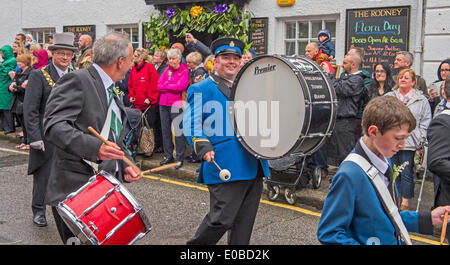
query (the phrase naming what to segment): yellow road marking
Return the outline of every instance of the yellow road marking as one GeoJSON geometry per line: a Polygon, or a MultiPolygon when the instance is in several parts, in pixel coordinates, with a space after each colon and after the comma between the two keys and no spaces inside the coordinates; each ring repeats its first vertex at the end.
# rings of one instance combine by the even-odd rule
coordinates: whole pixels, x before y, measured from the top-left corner
{"type": "Polygon", "coordinates": [[[266,204],[275,206],[291,210],[303,213],[309,215],[320,217],[321,215],[321,213],[316,212],[301,208],[297,206],[289,205],[275,202],[261,199],[261,201],[259,202],[266,204]]]}
{"type": "Polygon", "coordinates": [[[205,187],[200,186],[198,185],[190,184],[182,182],[159,177],[150,175],[143,175],[143,177],[148,178],[154,180],[158,180],[164,182],[173,184],[186,187],[198,189],[203,191],[207,191],[209,190],[205,187]]]}
{"type": "MultiPolygon", "coordinates": [[[[440,242],[433,240],[417,236],[410,234],[410,238],[414,240],[419,241],[430,244],[435,245],[440,245],[440,242]]],[[[445,243],[444,243],[444,245],[449,245],[445,243]]]]}
{"type": "Polygon", "coordinates": [[[29,152],[18,151],[16,150],[5,148],[0,148],[0,151],[15,153],[26,155],[29,155],[29,152]]]}
{"type": "Polygon", "coordinates": [[[0,243],[0,245],[14,245],[19,243],[23,241],[24,240],[19,240],[17,241],[12,242],[0,243]]]}
{"type": "MultiPolygon", "coordinates": [[[[279,203],[261,199],[260,202],[264,204],[270,205],[287,209],[318,217],[320,217],[322,213],[312,211],[296,206],[279,203]]],[[[195,184],[190,184],[178,181],[176,181],[165,178],[149,175],[144,175],[143,177],[154,180],[158,180],[163,182],[177,185],[196,189],[204,191],[208,191],[208,188],[195,184]]],[[[425,238],[410,234],[410,238],[414,240],[434,245],[440,245],[440,242],[433,240],[425,238]]],[[[447,246],[448,244],[443,243],[447,246]]]]}

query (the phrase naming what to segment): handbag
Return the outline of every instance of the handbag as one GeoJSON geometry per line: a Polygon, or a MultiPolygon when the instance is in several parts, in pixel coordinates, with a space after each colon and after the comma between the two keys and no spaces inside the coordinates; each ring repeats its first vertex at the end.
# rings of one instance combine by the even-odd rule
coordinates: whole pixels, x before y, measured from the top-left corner
{"type": "Polygon", "coordinates": [[[154,135],[153,128],[150,128],[145,113],[145,111],[142,116],[142,120],[143,124],[140,135],[138,149],[138,153],[143,153],[149,155],[153,153],[155,143],[154,140],[154,135]]]}

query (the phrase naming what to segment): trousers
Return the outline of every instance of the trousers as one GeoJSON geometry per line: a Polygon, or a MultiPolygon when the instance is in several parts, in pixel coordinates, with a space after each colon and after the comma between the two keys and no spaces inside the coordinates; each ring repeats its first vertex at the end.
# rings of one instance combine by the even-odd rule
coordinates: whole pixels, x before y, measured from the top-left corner
{"type": "Polygon", "coordinates": [[[335,144],[336,152],[336,159],[339,166],[342,162],[346,157],[352,150],[356,144],[355,140],[356,118],[338,118],[336,121],[334,130],[331,136],[335,144]]]}
{"type": "Polygon", "coordinates": [[[180,162],[184,160],[184,156],[186,145],[186,140],[183,134],[182,129],[182,118],[183,108],[174,108],[167,106],[160,106],[160,114],[162,134],[163,144],[164,153],[166,158],[172,158],[174,149],[176,150],[176,155],[175,160],[180,162]],[[172,135],[174,135],[175,141],[175,147],[172,139],[172,135]],[[173,127],[173,133],[171,132],[173,127]]]}
{"type": "Polygon", "coordinates": [[[247,245],[249,244],[262,192],[263,182],[263,173],[260,165],[258,171],[256,178],[251,180],[237,181],[208,185],[210,196],[210,212],[205,216],[194,236],[186,243],[189,245],[213,245],[217,243],[228,230],[227,241],[229,245],[247,245]]]}
{"type": "Polygon", "coordinates": [[[50,174],[52,160],[50,159],[38,169],[34,172],[33,177],[32,205],[32,211],[34,216],[41,215],[45,216],[46,210],[46,206],[44,202],[45,198],[48,181],[50,174]]]}

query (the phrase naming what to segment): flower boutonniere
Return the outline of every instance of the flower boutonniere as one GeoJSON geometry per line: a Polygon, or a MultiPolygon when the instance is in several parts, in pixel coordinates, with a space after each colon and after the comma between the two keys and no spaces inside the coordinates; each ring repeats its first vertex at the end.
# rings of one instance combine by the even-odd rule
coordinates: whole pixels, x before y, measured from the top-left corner
{"type": "Polygon", "coordinates": [[[121,96],[125,95],[123,91],[120,91],[120,88],[117,86],[116,85],[113,89],[113,93],[117,96],[121,96]]]}
{"type": "Polygon", "coordinates": [[[394,164],[393,167],[393,183],[395,183],[395,181],[399,174],[405,169],[408,164],[409,166],[409,161],[405,161],[404,163],[398,166],[394,164]]]}

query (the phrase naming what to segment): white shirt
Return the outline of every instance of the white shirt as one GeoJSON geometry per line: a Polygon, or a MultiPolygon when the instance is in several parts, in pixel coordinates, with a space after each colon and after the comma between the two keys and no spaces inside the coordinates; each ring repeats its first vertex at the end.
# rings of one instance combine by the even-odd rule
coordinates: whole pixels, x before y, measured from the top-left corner
{"type": "MultiPolygon", "coordinates": [[[[108,87],[115,83],[114,82],[110,77],[108,74],[106,74],[100,66],[94,63],[93,65],[94,67],[97,71],[103,83],[106,93],[107,102],[109,103],[109,94],[108,87]]],[[[111,107],[113,112],[114,111],[115,113],[117,118],[122,122],[120,112],[120,110],[115,101],[116,100],[112,100],[111,107]]],[[[118,166],[118,162],[116,160],[116,173],[119,169],[118,166]]],[[[113,137],[115,137],[115,134],[113,134],[113,137]]]]}
{"type": "Polygon", "coordinates": [[[371,164],[373,164],[381,174],[383,177],[382,179],[384,183],[385,183],[387,187],[389,184],[389,180],[384,174],[390,165],[386,159],[387,158],[381,159],[367,147],[361,137],[359,141],[361,146],[367,155],[370,160],[371,164]]]}
{"type": "Polygon", "coordinates": [[[227,81],[231,84],[235,83],[234,82],[233,80],[227,79],[223,77],[221,77],[216,71],[215,74],[216,75],[227,81]]]}
{"type": "Polygon", "coordinates": [[[69,73],[68,72],[68,66],[65,71],[64,71],[59,68],[52,62],[53,65],[57,71],[58,74],[60,78],[65,74],[69,73]]]}
{"type": "MultiPolygon", "coordinates": [[[[97,71],[103,83],[106,93],[107,102],[109,103],[109,94],[108,87],[115,83],[113,81],[108,74],[106,74],[100,66],[94,63],[93,65],[94,67],[97,71]]],[[[112,109],[115,113],[117,118],[122,122],[121,117],[121,113],[119,108],[114,100],[113,100],[111,104],[112,104],[112,109]]]]}

